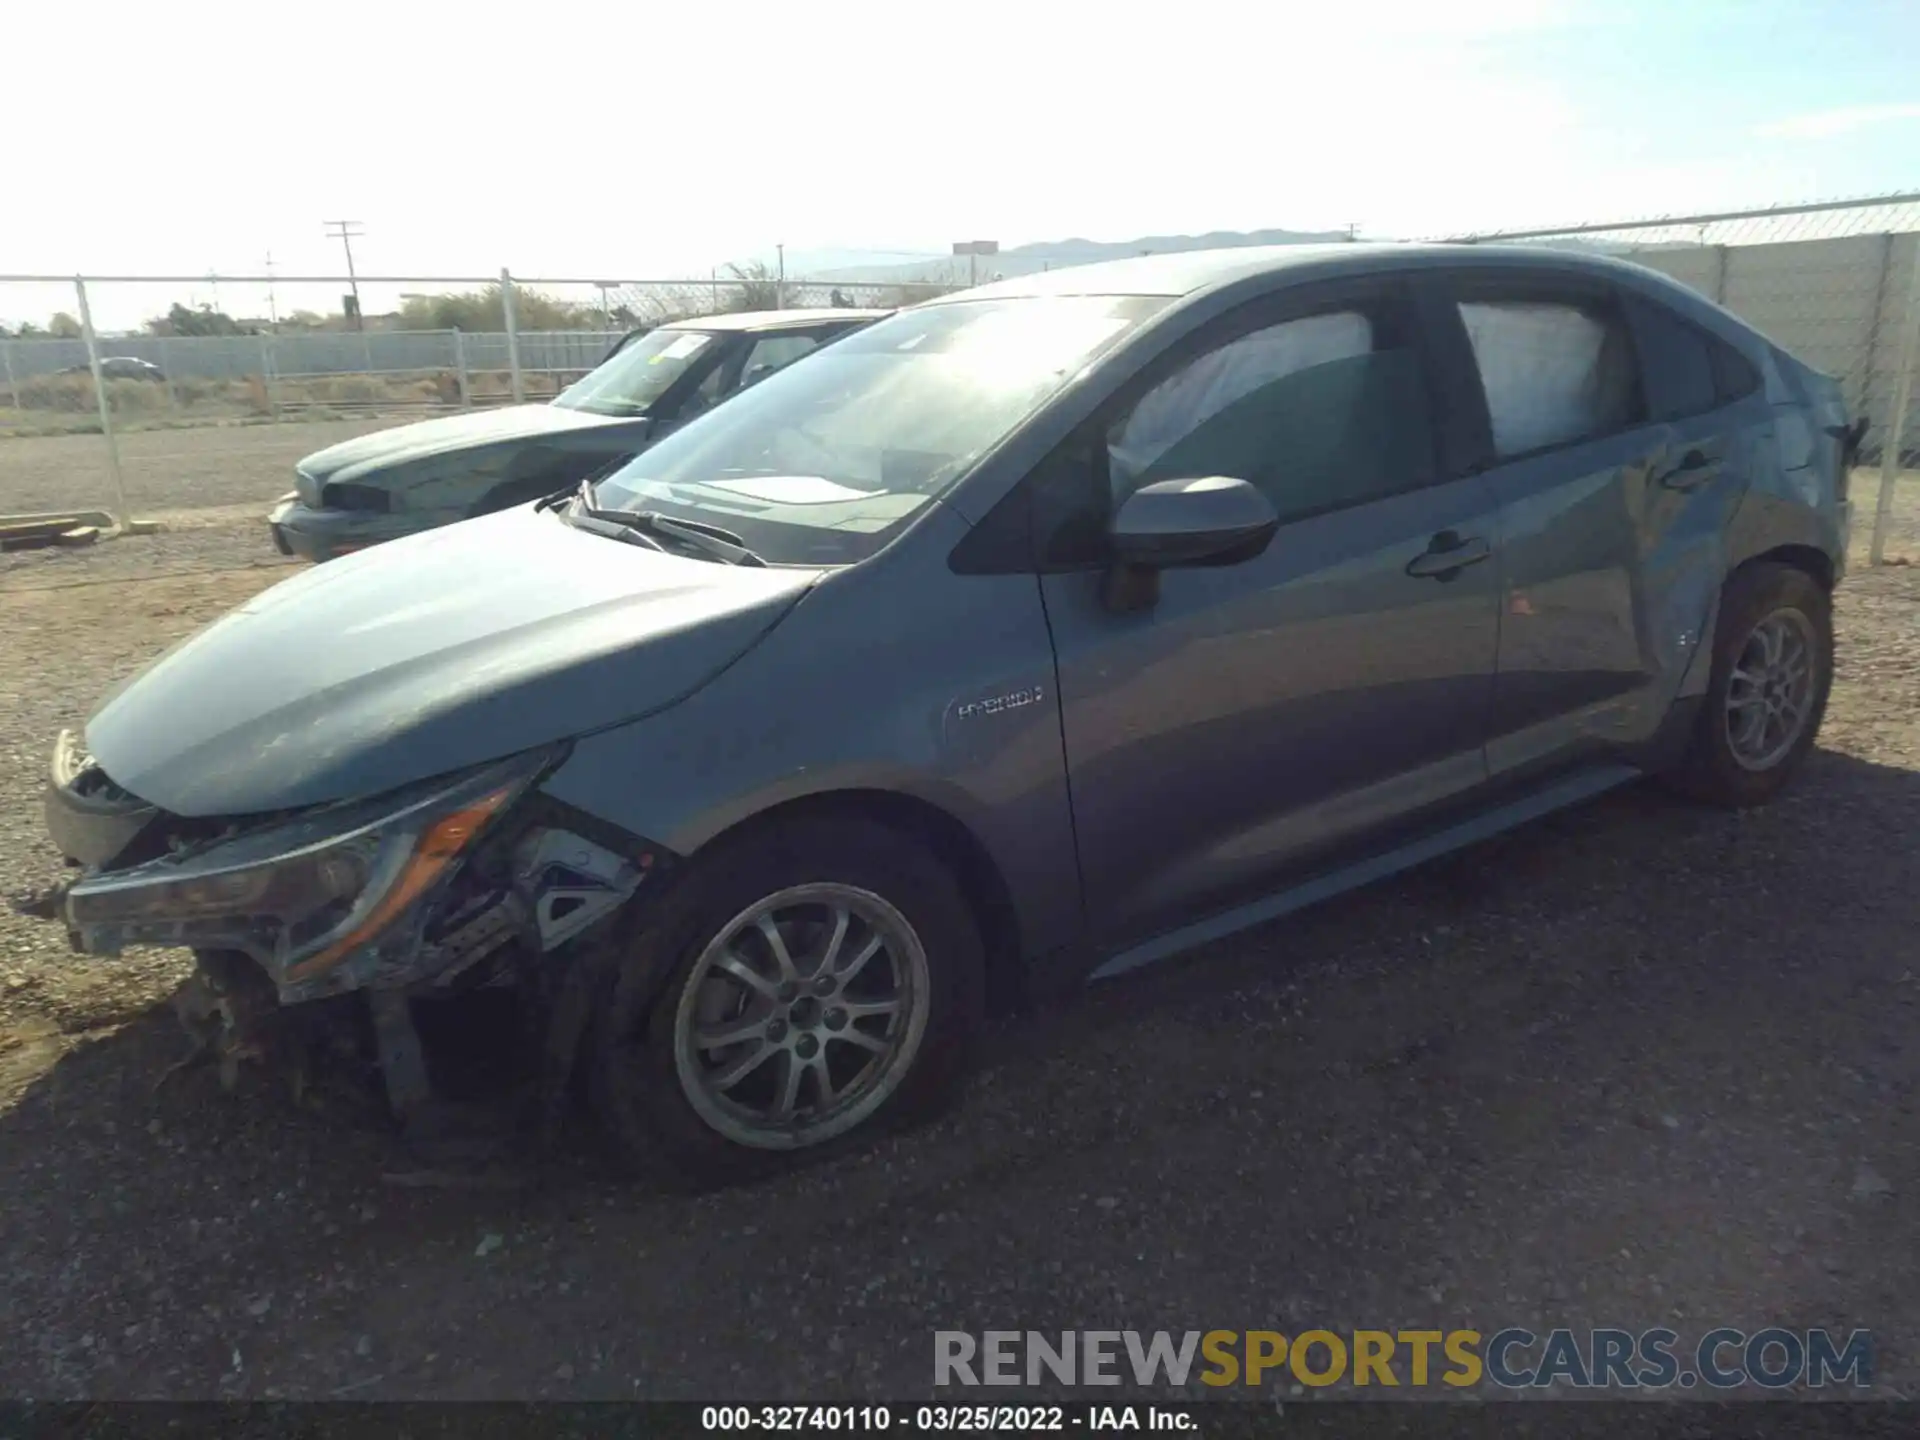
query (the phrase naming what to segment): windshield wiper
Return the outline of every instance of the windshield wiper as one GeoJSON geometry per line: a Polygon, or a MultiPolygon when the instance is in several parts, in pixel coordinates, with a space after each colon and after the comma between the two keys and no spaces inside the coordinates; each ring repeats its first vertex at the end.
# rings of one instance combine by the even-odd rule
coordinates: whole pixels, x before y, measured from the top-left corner
{"type": "MultiPolygon", "coordinates": [[[[656,539],[639,528],[585,509],[560,509],[557,516],[562,522],[594,534],[666,553],[666,548],[656,539]]],[[[543,508],[548,502],[542,501],[543,508]]]]}
{"type": "Polygon", "coordinates": [[[630,545],[644,545],[649,549],[655,549],[664,555],[667,547],[645,532],[627,524],[619,524],[614,520],[604,520],[596,515],[561,515],[564,521],[578,530],[584,530],[594,536],[607,536],[607,540],[623,540],[630,545]]]}
{"type": "Polygon", "coordinates": [[[632,511],[598,508],[592,481],[586,481],[580,486],[581,513],[594,519],[624,526],[650,537],[663,537],[680,542],[725,563],[751,567],[764,567],[767,562],[745,544],[743,537],[719,526],[665,515],[656,511],[632,511]]]}

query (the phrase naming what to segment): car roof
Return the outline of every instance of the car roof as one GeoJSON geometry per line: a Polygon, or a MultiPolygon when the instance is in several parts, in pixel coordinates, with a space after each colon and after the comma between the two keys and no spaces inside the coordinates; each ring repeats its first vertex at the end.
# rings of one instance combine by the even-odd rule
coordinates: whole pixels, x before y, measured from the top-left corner
{"type": "Polygon", "coordinates": [[[714,314],[669,322],[659,327],[664,329],[715,332],[764,331],[807,328],[836,321],[853,322],[877,320],[894,312],[888,309],[827,308],[822,307],[714,314]]]}
{"type": "Polygon", "coordinates": [[[925,302],[933,305],[962,300],[1084,295],[1123,295],[1187,297],[1258,277],[1311,268],[1319,276],[1376,272],[1386,264],[1416,266],[1471,259],[1477,263],[1499,262],[1550,269],[1588,271],[1597,274],[1644,273],[1641,268],[1587,252],[1546,246],[1342,242],[1210,249],[1151,255],[1081,265],[1002,280],[925,302]]]}

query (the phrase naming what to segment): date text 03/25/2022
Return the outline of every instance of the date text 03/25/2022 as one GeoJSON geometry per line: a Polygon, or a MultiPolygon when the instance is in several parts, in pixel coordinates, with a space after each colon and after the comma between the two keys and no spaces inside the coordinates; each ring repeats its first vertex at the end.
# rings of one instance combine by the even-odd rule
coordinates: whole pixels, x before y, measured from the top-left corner
{"type": "Polygon", "coordinates": [[[897,1429],[904,1432],[1027,1433],[1035,1431],[1086,1432],[1127,1431],[1190,1432],[1198,1427],[1192,1413],[1145,1404],[1089,1405],[905,1405],[865,1404],[828,1406],[706,1406],[701,1413],[702,1430],[720,1432],[882,1432],[897,1429]]]}

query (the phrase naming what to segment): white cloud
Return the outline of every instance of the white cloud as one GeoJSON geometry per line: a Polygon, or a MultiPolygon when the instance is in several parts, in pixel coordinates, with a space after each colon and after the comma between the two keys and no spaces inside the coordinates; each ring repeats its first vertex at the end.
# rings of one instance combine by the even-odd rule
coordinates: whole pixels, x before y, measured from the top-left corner
{"type": "Polygon", "coordinates": [[[1871,126],[1900,121],[1920,119],[1920,103],[1890,103],[1886,104],[1844,107],[1801,115],[1767,123],[1758,127],[1756,133],[1763,138],[1814,140],[1834,138],[1871,126]]]}

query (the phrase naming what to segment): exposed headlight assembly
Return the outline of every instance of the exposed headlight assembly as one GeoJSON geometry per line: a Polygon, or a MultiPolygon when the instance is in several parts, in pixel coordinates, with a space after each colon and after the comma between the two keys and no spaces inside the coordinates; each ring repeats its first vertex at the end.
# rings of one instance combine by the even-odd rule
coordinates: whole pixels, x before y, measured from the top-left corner
{"type": "Polygon", "coordinates": [[[79,950],[115,955],[127,944],[243,949],[265,966],[287,1001],[355,988],[383,970],[401,966],[418,950],[425,917],[481,834],[548,768],[558,752],[545,749],[378,799],[327,808],[177,856],[76,882],[65,895],[65,918],[79,950]]]}

